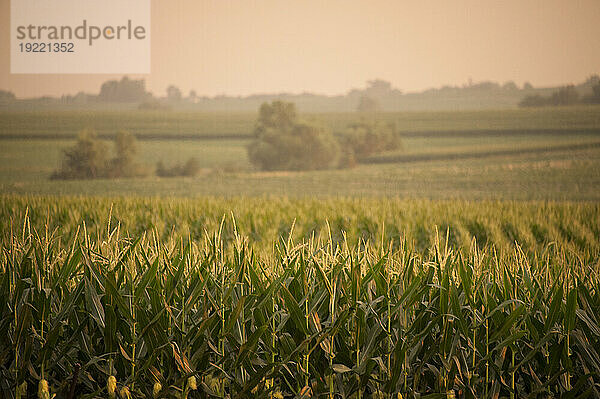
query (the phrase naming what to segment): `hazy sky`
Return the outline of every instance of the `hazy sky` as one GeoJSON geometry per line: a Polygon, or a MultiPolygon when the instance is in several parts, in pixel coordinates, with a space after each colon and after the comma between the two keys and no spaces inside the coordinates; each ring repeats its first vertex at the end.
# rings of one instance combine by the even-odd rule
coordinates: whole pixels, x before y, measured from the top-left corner
{"type": "MultiPolygon", "coordinates": [[[[194,88],[199,95],[299,92],[306,91],[329,94],[342,94],[354,87],[363,87],[367,79],[380,78],[391,81],[393,85],[405,91],[412,91],[449,84],[460,85],[469,80],[515,81],[518,85],[529,80],[535,87],[580,82],[593,73],[600,73],[600,0],[513,0],[491,1],[309,0],[152,0],[152,73],[144,76],[149,90],[161,96],[169,84],[176,84],[185,93],[194,88]]],[[[102,82],[116,75],[10,75],[9,50],[10,9],[9,0],[0,0],[0,89],[10,89],[20,97],[74,93],[82,90],[96,94],[102,82]]]]}

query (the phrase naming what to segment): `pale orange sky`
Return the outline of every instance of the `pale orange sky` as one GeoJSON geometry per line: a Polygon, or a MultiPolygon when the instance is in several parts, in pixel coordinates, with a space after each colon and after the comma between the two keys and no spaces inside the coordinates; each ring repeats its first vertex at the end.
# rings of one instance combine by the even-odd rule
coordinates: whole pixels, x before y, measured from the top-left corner
{"type": "MultiPolygon", "coordinates": [[[[343,0],[152,0],[152,74],[144,75],[149,91],[162,96],[168,84],[176,84],[186,95],[192,88],[200,95],[245,95],[255,93],[292,92],[296,93],[305,91],[328,94],[342,94],[354,87],[364,87],[366,79],[383,78],[406,92],[449,84],[461,85],[471,78],[475,81],[490,80],[501,82],[512,80],[519,84],[529,80],[535,87],[581,82],[593,73],[600,73],[600,0],[512,0],[494,1],[472,0],[461,1],[343,0]]],[[[0,89],[9,89],[21,97],[45,95],[74,94],[81,90],[97,94],[102,82],[118,75],[26,75],[10,74],[9,50],[10,0],[0,0],[0,89]]]]}

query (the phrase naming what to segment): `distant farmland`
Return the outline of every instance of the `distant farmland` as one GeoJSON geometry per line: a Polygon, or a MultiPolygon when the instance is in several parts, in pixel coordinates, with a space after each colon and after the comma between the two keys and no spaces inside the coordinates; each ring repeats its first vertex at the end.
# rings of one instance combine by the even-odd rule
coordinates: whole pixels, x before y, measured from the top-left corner
{"type": "Polygon", "coordinates": [[[594,200],[600,199],[600,107],[566,107],[556,108],[461,112],[408,113],[382,113],[369,116],[355,113],[325,114],[303,114],[304,118],[340,134],[348,124],[372,117],[385,122],[395,122],[402,134],[402,150],[373,156],[352,169],[303,172],[260,172],[250,164],[246,150],[255,124],[256,114],[149,112],[136,111],[87,113],[77,112],[0,113],[0,192],[31,194],[199,196],[273,195],[330,197],[335,196],[393,196],[423,198],[594,200]],[[60,164],[63,150],[72,144],[80,129],[92,126],[106,140],[122,129],[135,133],[139,141],[139,162],[152,171],[158,161],[170,165],[192,157],[197,159],[202,172],[195,178],[148,178],[79,181],[50,181],[49,177],[60,164]]]}
{"type": "MultiPolygon", "coordinates": [[[[214,139],[218,138],[237,139],[251,136],[257,113],[228,113],[220,112],[210,113],[190,112],[134,111],[113,112],[105,111],[38,111],[34,112],[0,112],[0,139],[39,138],[73,138],[84,128],[94,129],[100,137],[110,138],[120,130],[127,130],[141,139],[192,139],[197,138],[214,139]]],[[[578,133],[600,135],[600,107],[595,106],[529,109],[514,109],[491,111],[431,112],[398,112],[370,114],[342,113],[302,114],[303,118],[329,127],[334,133],[342,132],[347,125],[362,119],[394,122],[400,131],[408,135],[434,136],[443,132],[449,135],[480,135],[533,133],[537,131],[547,134],[578,133]]]]}

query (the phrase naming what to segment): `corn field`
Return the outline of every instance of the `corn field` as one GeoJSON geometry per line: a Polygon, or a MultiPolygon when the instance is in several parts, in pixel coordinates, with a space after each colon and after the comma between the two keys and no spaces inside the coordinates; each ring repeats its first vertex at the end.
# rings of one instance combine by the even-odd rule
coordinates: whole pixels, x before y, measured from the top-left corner
{"type": "MultiPolygon", "coordinates": [[[[155,225],[135,231],[123,227],[116,214],[106,200],[62,200],[4,197],[0,265],[0,389],[3,397],[120,398],[249,398],[501,398],[600,397],[600,274],[597,225],[599,209],[597,205],[500,204],[494,219],[494,204],[458,204],[464,212],[470,209],[490,227],[526,216],[562,239],[531,241],[526,247],[508,239],[479,242],[476,234],[453,235],[452,226],[434,230],[423,249],[414,233],[402,233],[397,225],[391,237],[383,224],[369,236],[329,226],[319,228],[291,219],[286,234],[274,234],[268,244],[248,234],[249,219],[240,224],[234,213],[213,220],[201,235],[160,231],[155,225]],[[67,214],[71,208],[83,213],[109,209],[103,220],[57,223],[58,213],[67,214]],[[574,239],[558,234],[567,227],[547,220],[570,221],[574,239]],[[537,206],[553,212],[534,214],[537,206]]],[[[382,201],[380,207],[420,209],[418,205],[382,201]]],[[[343,209],[363,209],[360,201],[337,204],[343,209]]],[[[446,212],[437,204],[441,216],[451,215],[456,205],[446,204],[446,212]]],[[[498,226],[489,237],[500,237],[498,226]]],[[[255,221],[267,227],[270,219],[255,221]]],[[[234,210],[240,203],[226,205],[234,210]]],[[[257,206],[256,215],[266,210],[257,206]]]]}

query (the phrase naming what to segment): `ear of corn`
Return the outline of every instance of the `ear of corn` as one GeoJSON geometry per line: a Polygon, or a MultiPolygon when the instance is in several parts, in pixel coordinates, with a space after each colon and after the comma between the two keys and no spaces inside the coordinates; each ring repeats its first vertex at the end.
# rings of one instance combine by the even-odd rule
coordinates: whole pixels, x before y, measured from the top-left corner
{"type": "Polygon", "coordinates": [[[117,382],[116,377],[112,375],[108,377],[107,384],[107,391],[110,398],[114,398],[116,395],[117,386],[117,382]]]}
{"type": "Polygon", "coordinates": [[[434,393],[447,397],[526,396],[536,391],[553,398],[569,392],[574,395],[597,395],[600,382],[600,282],[597,247],[591,244],[580,249],[564,241],[530,251],[514,245],[452,245],[450,229],[443,231],[424,252],[408,241],[396,244],[390,239],[335,239],[332,234],[295,241],[292,230],[269,251],[257,250],[232,222],[221,222],[221,227],[200,240],[178,235],[164,238],[156,230],[129,236],[116,225],[94,231],[83,223],[79,230],[42,233],[28,220],[3,238],[0,259],[0,284],[3,298],[0,316],[0,353],[4,353],[2,390],[13,392],[27,380],[33,385],[38,372],[38,397],[48,398],[50,386],[65,390],[78,362],[83,365],[78,383],[80,393],[126,397],[195,395],[194,389],[218,397],[247,397],[253,394],[269,397],[298,396],[412,397],[418,393],[434,393]]]}
{"type": "Polygon", "coordinates": [[[49,389],[48,385],[48,381],[44,379],[39,380],[38,389],[38,399],[49,399],[50,397],[49,389]]]}
{"type": "Polygon", "coordinates": [[[160,382],[155,382],[153,386],[153,396],[154,398],[158,398],[162,389],[162,384],[161,386],[160,382]]]}

